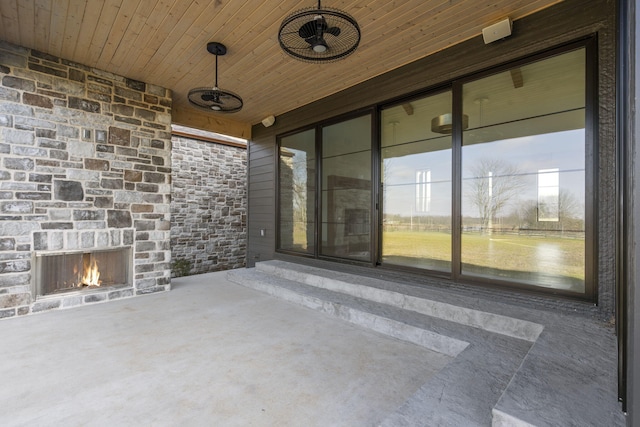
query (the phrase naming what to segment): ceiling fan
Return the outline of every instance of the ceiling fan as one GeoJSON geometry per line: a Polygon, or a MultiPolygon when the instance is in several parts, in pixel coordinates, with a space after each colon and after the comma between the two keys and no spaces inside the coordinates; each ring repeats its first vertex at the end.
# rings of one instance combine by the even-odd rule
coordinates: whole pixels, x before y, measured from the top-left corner
{"type": "Polygon", "coordinates": [[[226,55],[227,51],[226,47],[222,43],[214,42],[209,42],[207,45],[208,52],[216,56],[215,65],[215,83],[214,87],[203,87],[190,90],[188,94],[188,99],[191,104],[195,106],[209,111],[225,113],[233,113],[241,110],[243,106],[243,102],[240,96],[228,90],[223,90],[218,87],[218,56],[226,55]]]}
{"type": "Polygon", "coordinates": [[[309,8],[302,9],[286,17],[279,28],[278,38],[281,48],[288,54],[296,59],[308,62],[329,62],[341,59],[353,53],[358,46],[361,38],[360,28],[354,18],[338,9],[328,8],[322,8],[320,0],[317,9],[309,8]]]}

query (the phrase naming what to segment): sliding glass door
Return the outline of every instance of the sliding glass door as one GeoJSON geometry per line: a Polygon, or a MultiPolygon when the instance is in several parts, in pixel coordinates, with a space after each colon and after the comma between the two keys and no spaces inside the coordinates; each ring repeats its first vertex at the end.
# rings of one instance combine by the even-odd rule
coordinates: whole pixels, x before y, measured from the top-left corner
{"type": "Polygon", "coordinates": [[[371,156],[371,116],[367,115],[322,127],[322,197],[321,226],[322,234],[320,250],[321,255],[367,261],[371,260],[372,177],[371,156]]]}
{"type": "Polygon", "coordinates": [[[518,67],[462,85],[462,110],[468,125],[462,136],[462,195],[461,274],[522,282],[583,294],[585,290],[586,133],[586,98],[585,49],[583,48],[518,67]]]}
{"type": "Polygon", "coordinates": [[[451,130],[452,94],[447,92],[409,101],[383,110],[381,114],[381,171],[383,212],[382,216],[381,263],[448,272],[451,270],[452,146],[451,130]]]}
{"type": "Polygon", "coordinates": [[[597,272],[594,263],[594,197],[595,179],[593,129],[593,81],[589,81],[591,43],[585,41],[512,66],[451,82],[440,90],[394,102],[380,108],[375,122],[373,111],[340,121],[326,123],[279,138],[279,250],[288,252],[409,269],[461,281],[541,290],[593,299],[597,272]]]}

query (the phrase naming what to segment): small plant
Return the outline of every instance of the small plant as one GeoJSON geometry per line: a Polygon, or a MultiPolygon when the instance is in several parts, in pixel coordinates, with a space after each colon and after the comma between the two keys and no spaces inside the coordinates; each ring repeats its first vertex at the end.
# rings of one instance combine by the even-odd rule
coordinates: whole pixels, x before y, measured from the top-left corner
{"type": "Polygon", "coordinates": [[[189,276],[192,264],[190,260],[184,259],[178,259],[173,262],[172,266],[172,270],[175,278],[176,277],[189,276]]]}

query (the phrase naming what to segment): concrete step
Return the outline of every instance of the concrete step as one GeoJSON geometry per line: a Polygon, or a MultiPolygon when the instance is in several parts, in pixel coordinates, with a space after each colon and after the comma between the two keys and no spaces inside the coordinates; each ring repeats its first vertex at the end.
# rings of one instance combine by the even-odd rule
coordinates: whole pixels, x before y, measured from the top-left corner
{"type": "MultiPolygon", "coordinates": [[[[341,319],[388,336],[403,340],[440,353],[455,357],[468,346],[468,342],[448,337],[427,329],[419,316],[410,316],[407,312],[390,305],[386,306],[373,301],[334,291],[308,285],[283,278],[265,274],[263,270],[246,271],[234,270],[228,273],[228,278],[232,281],[263,292],[275,297],[307,307],[337,317],[341,319]]],[[[437,319],[430,319],[431,324],[437,319]]],[[[440,322],[442,328],[445,322],[440,322]]]]}
{"type": "Polygon", "coordinates": [[[395,285],[375,279],[364,279],[368,283],[375,282],[373,287],[360,282],[361,277],[276,261],[266,261],[251,269],[233,270],[227,273],[229,280],[291,302],[335,316],[341,319],[388,336],[410,342],[452,357],[452,361],[423,386],[382,424],[386,426],[421,425],[426,419],[437,425],[487,426],[491,424],[492,410],[531,347],[530,335],[537,332],[533,322],[518,323],[518,319],[502,318],[512,326],[505,328],[496,328],[496,322],[501,318],[489,313],[410,295],[395,285]],[[490,330],[498,329],[501,333],[490,330]]]}
{"type": "Polygon", "coordinates": [[[387,281],[363,277],[345,273],[336,273],[328,270],[307,266],[297,265],[280,261],[269,261],[256,264],[256,270],[275,276],[316,287],[346,294],[453,322],[520,339],[535,342],[544,328],[539,324],[528,321],[435,300],[420,295],[416,287],[387,281]]]}
{"type": "Polygon", "coordinates": [[[434,286],[424,286],[343,272],[276,260],[257,263],[255,268],[232,270],[228,274],[231,281],[328,314],[383,334],[452,356],[452,360],[381,424],[388,427],[424,425],[453,426],[524,426],[591,425],[624,426],[624,418],[616,399],[616,342],[612,329],[597,319],[552,309],[543,310],[434,286]]]}

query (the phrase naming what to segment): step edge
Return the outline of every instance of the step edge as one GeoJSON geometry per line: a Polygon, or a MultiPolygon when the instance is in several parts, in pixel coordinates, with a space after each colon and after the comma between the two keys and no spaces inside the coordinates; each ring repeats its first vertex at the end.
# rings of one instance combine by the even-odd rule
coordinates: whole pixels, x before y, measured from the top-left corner
{"type": "Polygon", "coordinates": [[[381,334],[418,345],[426,349],[452,357],[456,357],[469,346],[468,342],[444,335],[392,319],[335,302],[327,301],[314,296],[304,295],[293,290],[262,282],[258,279],[244,277],[242,281],[237,275],[232,274],[227,277],[233,282],[252,289],[263,292],[271,296],[318,311],[381,334]]]}
{"type": "MultiPolygon", "coordinates": [[[[264,273],[333,291],[345,293],[357,297],[413,311],[430,316],[499,334],[531,342],[535,342],[544,329],[543,325],[529,321],[502,315],[455,305],[447,303],[404,294],[394,291],[347,282],[339,279],[326,277],[309,271],[303,272],[292,270],[282,266],[262,262],[256,264],[256,269],[264,273]],[[462,319],[446,312],[459,312],[463,314],[462,319]],[[505,329],[505,324],[510,326],[505,329]]],[[[342,277],[349,273],[341,273],[342,277]]]]}

